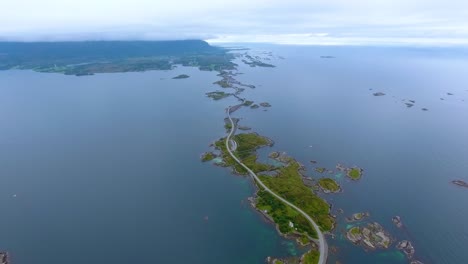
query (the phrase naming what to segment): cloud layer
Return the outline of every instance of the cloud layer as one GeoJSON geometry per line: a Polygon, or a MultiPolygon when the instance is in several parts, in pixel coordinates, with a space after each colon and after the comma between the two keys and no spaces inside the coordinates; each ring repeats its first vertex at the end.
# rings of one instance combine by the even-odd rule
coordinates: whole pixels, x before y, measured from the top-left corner
{"type": "Polygon", "coordinates": [[[292,44],[322,44],[331,45],[345,44],[360,45],[364,44],[387,45],[415,44],[426,45],[468,45],[468,1],[460,0],[376,0],[372,1],[366,0],[241,0],[232,1],[198,0],[163,0],[17,0],[3,2],[0,11],[0,40],[19,40],[23,41],[46,40],[101,40],[116,39],[120,40],[135,39],[145,40],[197,38],[208,39],[213,42],[270,42],[292,44]]]}

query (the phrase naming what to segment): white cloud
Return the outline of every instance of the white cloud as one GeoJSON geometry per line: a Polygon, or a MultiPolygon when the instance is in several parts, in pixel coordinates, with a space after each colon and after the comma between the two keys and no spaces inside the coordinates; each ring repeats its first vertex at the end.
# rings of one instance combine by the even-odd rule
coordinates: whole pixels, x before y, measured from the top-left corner
{"type": "Polygon", "coordinates": [[[466,44],[468,37],[468,1],[462,0],[373,0],[292,0],[288,1],[272,0],[240,0],[232,1],[210,0],[46,0],[0,0],[0,39],[17,40],[62,40],[85,39],[159,39],[204,38],[217,42],[229,40],[258,41],[303,44],[311,43],[318,44],[350,44],[354,43],[385,44],[405,43],[466,44]]]}

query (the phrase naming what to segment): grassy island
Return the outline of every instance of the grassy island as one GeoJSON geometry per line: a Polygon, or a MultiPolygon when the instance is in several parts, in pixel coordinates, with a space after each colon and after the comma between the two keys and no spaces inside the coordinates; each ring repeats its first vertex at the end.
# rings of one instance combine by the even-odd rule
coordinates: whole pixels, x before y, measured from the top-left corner
{"type": "Polygon", "coordinates": [[[362,171],[364,171],[360,168],[354,167],[355,168],[348,169],[347,174],[347,176],[353,180],[359,180],[362,176],[362,171]]]}
{"type": "Polygon", "coordinates": [[[247,101],[244,101],[243,105],[246,106],[251,106],[254,102],[249,100],[245,100],[247,101]]]}
{"type": "Polygon", "coordinates": [[[220,100],[227,97],[231,96],[231,94],[230,93],[226,93],[221,91],[213,91],[215,92],[210,92],[206,93],[207,97],[212,98],[214,100],[220,100]]]}
{"type": "Polygon", "coordinates": [[[319,186],[321,187],[324,192],[329,193],[335,193],[340,191],[341,189],[337,182],[334,180],[330,178],[320,178],[318,182],[319,186]]]}
{"type": "Polygon", "coordinates": [[[392,239],[389,235],[383,228],[380,224],[375,222],[373,223],[368,223],[367,226],[356,226],[348,229],[346,234],[346,238],[355,244],[360,245],[366,248],[371,250],[379,248],[387,249],[391,245],[392,239]]]}
{"type": "Polygon", "coordinates": [[[220,80],[213,83],[214,84],[216,84],[223,88],[231,88],[232,86],[227,80],[223,79],[224,80],[220,80]]]}
{"type": "Polygon", "coordinates": [[[190,76],[185,74],[181,74],[181,75],[176,76],[171,79],[185,79],[190,77],[190,76]]]}
{"type": "Polygon", "coordinates": [[[213,153],[211,152],[207,152],[203,154],[201,158],[202,161],[205,162],[213,160],[215,157],[216,159],[216,155],[213,153]]]}
{"type": "MultiPolygon", "coordinates": [[[[334,220],[330,215],[330,206],[303,183],[300,171],[302,167],[299,163],[292,158],[287,159],[287,164],[283,167],[278,168],[268,164],[258,163],[255,149],[265,146],[272,145],[272,141],[267,138],[254,133],[242,133],[231,137],[237,143],[237,147],[234,153],[242,162],[256,173],[266,172],[275,173],[275,176],[265,175],[259,175],[262,182],[276,193],[280,195],[303,210],[314,219],[323,231],[330,231],[334,225],[334,220]]],[[[294,233],[299,234],[307,234],[311,237],[316,237],[317,235],[314,229],[303,215],[280,201],[267,192],[260,189],[257,194],[257,198],[256,205],[257,209],[268,215],[278,225],[278,229],[284,234],[294,233]]],[[[234,160],[229,154],[226,149],[225,142],[225,137],[215,142],[216,148],[220,149],[224,166],[232,167],[236,173],[246,175],[247,171],[234,160]]]]}

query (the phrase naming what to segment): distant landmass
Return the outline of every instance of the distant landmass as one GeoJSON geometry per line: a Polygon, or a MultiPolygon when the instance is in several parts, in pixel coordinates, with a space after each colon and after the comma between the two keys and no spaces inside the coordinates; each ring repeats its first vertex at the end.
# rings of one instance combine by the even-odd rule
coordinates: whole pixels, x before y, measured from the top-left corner
{"type": "Polygon", "coordinates": [[[0,42],[0,70],[17,69],[28,69],[40,72],[55,72],[70,75],[91,75],[97,73],[125,72],[155,70],[170,70],[177,64],[197,67],[203,70],[213,70],[218,71],[222,70],[233,69],[235,65],[232,61],[233,55],[229,54],[227,49],[212,46],[201,40],[179,40],[175,41],[96,41],[74,42],[0,42]]]}

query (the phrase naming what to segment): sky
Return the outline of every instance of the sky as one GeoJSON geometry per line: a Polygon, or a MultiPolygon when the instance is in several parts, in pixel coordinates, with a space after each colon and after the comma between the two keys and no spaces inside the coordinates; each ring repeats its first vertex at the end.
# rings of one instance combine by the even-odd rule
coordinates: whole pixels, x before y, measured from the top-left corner
{"type": "Polygon", "coordinates": [[[266,42],[286,44],[312,45],[468,45],[468,0],[307,0],[236,0],[232,1],[220,0],[0,0],[0,40],[13,41],[112,40],[203,39],[213,43],[232,42],[266,42]]]}

